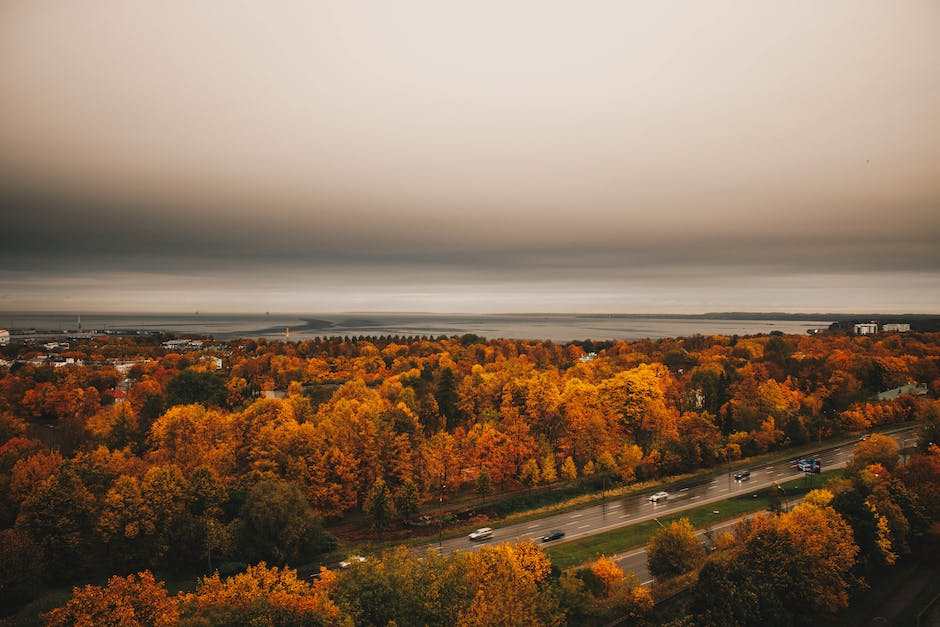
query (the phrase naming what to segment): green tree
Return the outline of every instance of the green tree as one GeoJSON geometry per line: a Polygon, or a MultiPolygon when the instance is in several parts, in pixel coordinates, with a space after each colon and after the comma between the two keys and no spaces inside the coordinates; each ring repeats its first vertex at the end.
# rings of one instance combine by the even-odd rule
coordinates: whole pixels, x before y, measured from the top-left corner
{"type": "Polygon", "coordinates": [[[466,577],[466,559],[461,555],[440,556],[431,550],[424,556],[418,556],[405,547],[399,547],[365,562],[343,574],[337,581],[336,599],[339,605],[359,625],[383,627],[390,625],[452,625],[456,623],[457,608],[466,603],[471,590],[466,577]]]}
{"type": "Polygon", "coordinates": [[[407,521],[416,515],[418,511],[419,501],[419,492],[417,487],[413,481],[407,479],[394,494],[394,504],[396,513],[400,521],[407,521]]]}
{"type": "Polygon", "coordinates": [[[866,440],[859,443],[856,447],[851,464],[851,469],[857,472],[873,464],[880,464],[890,470],[896,466],[899,460],[900,447],[892,437],[874,433],[866,440]]]}
{"type": "Polygon", "coordinates": [[[248,561],[255,562],[265,560],[280,564],[289,563],[304,563],[323,553],[335,548],[335,538],[323,530],[308,501],[296,485],[278,480],[264,480],[248,489],[240,515],[241,525],[240,546],[248,561]]]}
{"type": "Polygon", "coordinates": [[[475,484],[475,492],[485,504],[486,499],[494,490],[494,488],[489,470],[485,465],[481,469],[475,484]]]}
{"type": "Polygon", "coordinates": [[[683,518],[669,524],[654,535],[647,544],[648,564],[650,573],[658,579],[669,579],[693,570],[699,566],[704,559],[704,550],[689,519],[683,518]]]}
{"type": "Polygon", "coordinates": [[[30,600],[38,590],[44,566],[41,548],[31,538],[28,534],[15,528],[0,530],[0,608],[11,608],[30,600]]]}
{"type": "Polygon", "coordinates": [[[46,574],[54,581],[67,580],[87,569],[92,561],[95,522],[97,518],[96,501],[70,466],[65,466],[58,474],[50,476],[24,501],[15,527],[28,533],[35,543],[40,546],[49,566],[46,574]]]}
{"type": "Polygon", "coordinates": [[[370,516],[372,527],[378,531],[382,531],[388,528],[392,518],[392,512],[387,487],[383,479],[377,479],[374,484],[366,503],[365,509],[370,516]]]}
{"type": "Polygon", "coordinates": [[[213,373],[190,369],[186,369],[167,382],[166,389],[167,402],[169,406],[194,404],[198,403],[208,407],[219,407],[224,405],[228,392],[223,379],[213,373]]]}
{"type": "Polygon", "coordinates": [[[438,406],[440,413],[446,419],[446,428],[450,429],[455,426],[457,414],[457,403],[458,397],[456,379],[454,372],[451,368],[445,368],[440,371],[434,396],[438,406]]]}

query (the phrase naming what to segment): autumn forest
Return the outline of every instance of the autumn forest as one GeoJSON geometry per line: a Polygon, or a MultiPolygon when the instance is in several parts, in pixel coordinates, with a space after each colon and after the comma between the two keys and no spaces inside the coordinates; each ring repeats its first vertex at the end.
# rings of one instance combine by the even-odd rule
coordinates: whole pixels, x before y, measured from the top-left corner
{"type": "Polygon", "coordinates": [[[9,616],[51,589],[75,589],[41,615],[47,624],[234,625],[525,625],[602,624],[621,617],[638,625],[808,624],[843,610],[865,589],[868,575],[923,547],[936,546],[940,525],[940,333],[884,333],[862,337],[836,330],[815,335],[705,336],[641,341],[552,343],[475,337],[333,337],[295,342],[270,340],[176,341],[159,333],[77,338],[50,349],[38,343],[13,343],[0,349],[0,604],[9,616]],[[398,546],[413,538],[448,533],[569,494],[619,488],[722,467],[748,458],[914,422],[921,423],[918,444],[903,456],[894,440],[876,433],[860,444],[850,465],[788,510],[761,515],[716,538],[706,554],[688,521],[667,525],[649,542],[650,572],[684,603],[683,617],[657,618],[655,607],[664,596],[604,557],[560,570],[535,543],[498,544],[445,556],[398,546]],[[367,544],[387,548],[346,571],[332,566],[349,549],[367,544]],[[897,397],[879,400],[878,393],[913,384],[897,397]],[[165,582],[188,579],[196,583],[178,592],[165,582]]]}

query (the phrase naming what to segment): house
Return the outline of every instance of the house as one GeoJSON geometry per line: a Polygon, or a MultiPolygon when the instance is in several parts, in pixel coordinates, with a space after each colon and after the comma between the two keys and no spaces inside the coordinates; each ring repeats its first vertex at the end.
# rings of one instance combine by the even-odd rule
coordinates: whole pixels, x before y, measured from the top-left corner
{"type": "Polygon", "coordinates": [[[854,325],[854,333],[858,335],[873,334],[879,332],[878,323],[874,322],[868,323],[859,323],[854,325]]]}
{"type": "Polygon", "coordinates": [[[910,324],[906,323],[891,323],[883,325],[882,330],[886,332],[897,332],[904,333],[910,331],[910,324]]]}
{"type": "Polygon", "coordinates": [[[134,360],[117,360],[110,362],[119,373],[126,376],[134,366],[141,364],[150,363],[154,361],[150,359],[138,359],[134,360]]]}
{"type": "Polygon", "coordinates": [[[0,345],[8,345],[10,341],[10,334],[9,330],[5,329],[0,329],[0,345]]]}
{"type": "Polygon", "coordinates": [[[212,364],[213,369],[218,370],[223,369],[223,361],[220,357],[214,356],[204,356],[199,359],[200,362],[208,362],[212,364]]]}

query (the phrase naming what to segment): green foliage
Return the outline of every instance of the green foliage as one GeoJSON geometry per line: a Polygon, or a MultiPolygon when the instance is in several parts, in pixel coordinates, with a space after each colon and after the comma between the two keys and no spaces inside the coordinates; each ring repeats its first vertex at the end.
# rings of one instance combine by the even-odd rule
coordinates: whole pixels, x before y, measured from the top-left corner
{"type": "Polygon", "coordinates": [[[417,487],[412,481],[408,480],[403,483],[395,493],[394,498],[395,511],[399,520],[406,521],[414,517],[418,513],[419,499],[419,492],[417,487]]]}
{"type": "Polygon", "coordinates": [[[190,369],[186,369],[167,382],[166,389],[167,402],[168,406],[184,405],[198,403],[208,407],[216,407],[223,406],[227,395],[227,391],[224,380],[212,373],[190,369]]]}
{"type": "Polygon", "coordinates": [[[335,537],[325,532],[307,500],[296,485],[278,480],[267,480],[258,483],[249,489],[240,513],[241,527],[239,538],[242,553],[251,562],[266,560],[276,564],[302,564],[336,547],[335,537]]]}
{"type": "Polygon", "coordinates": [[[493,493],[494,488],[489,470],[486,466],[482,467],[475,483],[474,490],[476,495],[485,501],[486,497],[493,493]]]}
{"type": "Polygon", "coordinates": [[[30,537],[27,533],[17,529],[5,529],[0,532],[0,608],[9,608],[29,600],[34,596],[39,587],[44,565],[41,548],[30,537]]]}
{"type": "Polygon", "coordinates": [[[669,524],[654,535],[647,544],[648,562],[650,573],[658,579],[665,579],[677,576],[693,570],[699,566],[704,559],[704,549],[688,518],[683,518],[669,524]]]}
{"type": "Polygon", "coordinates": [[[382,531],[388,528],[392,518],[392,510],[390,505],[388,491],[385,482],[381,479],[377,479],[367,500],[365,509],[369,515],[373,528],[378,531],[382,531]]]}
{"type": "Polygon", "coordinates": [[[46,479],[24,503],[16,523],[17,528],[27,533],[42,550],[49,566],[46,575],[51,581],[66,581],[89,568],[92,563],[94,540],[94,525],[98,514],[94,497],[83,484],[72,468],[65,466],[59,473],[46,479]]]}

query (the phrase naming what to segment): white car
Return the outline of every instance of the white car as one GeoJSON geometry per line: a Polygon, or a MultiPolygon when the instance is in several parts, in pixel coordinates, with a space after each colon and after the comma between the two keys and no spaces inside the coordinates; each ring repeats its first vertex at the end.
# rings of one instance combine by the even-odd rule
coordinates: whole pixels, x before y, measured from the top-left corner
{"type": "Polygon", "coordinates": [[[473,541],[489,539],[493,534],[493,529],[486,527],[480,528],[473,532],[469,534],[469,540],[473,541]]]}
{"type": "Polygon", "coordinates": [[[667,492],[662,491],[654,494],[650,496],[648,500],[654,503],[658,503],[659,501],[668,499],[669,496],[667,492]]]}

